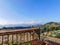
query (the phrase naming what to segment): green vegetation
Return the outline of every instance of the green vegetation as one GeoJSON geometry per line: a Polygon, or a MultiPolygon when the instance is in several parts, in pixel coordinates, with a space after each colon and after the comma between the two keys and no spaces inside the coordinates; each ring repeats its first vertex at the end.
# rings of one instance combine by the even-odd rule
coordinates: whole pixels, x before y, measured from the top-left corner
{"type": "Polygon", "coordinates": [[[30,42],[28,42],[24,45],[30,45],[30,42]]]}
{"type": "Polygon", "coordinates": [[[60,33],[56,34],[55,38],[56,36],[56,38],[60,38],[60,34],[58,34],[60,33]]]}
{"type": "Polygon", "coordinates": [[[53,37],[60,38],[60,33],[58,33],[59,31],[57,30],[60,30],[60,23],[52,22],[48,23],[47,23],[42,26],[41,29],[42,30],[41,33],[45,33],[43,35],[53,37]],[[58,32],[57,33],[57,31],[58,31],[58,32]],[[52,35],[53,35],[54,36],[52,36],[52,35]]]}
{"type": "Polygon", "coordinates": [[[59,27],[58,23],[52,22],[48,23],[46,23],[43,27],[43,32],[48,31],[59,30],[60,30],[60,25],[59,27]]]}
{"type": "Polygon", "coordinates": [[[2,45],[1,41],[0,44],[1,45],[2,45]]]}

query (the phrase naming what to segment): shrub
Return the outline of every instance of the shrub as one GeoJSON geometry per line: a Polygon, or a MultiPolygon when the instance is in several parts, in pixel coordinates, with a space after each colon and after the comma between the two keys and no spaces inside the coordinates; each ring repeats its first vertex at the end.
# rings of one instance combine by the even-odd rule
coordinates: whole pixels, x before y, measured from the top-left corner
{"type": "Polygon", "coordinates": [[[56,34],[55,38],[56,36],[56,38],[60,38],[60,34],[58,34],[60,33],[56,34]]]}

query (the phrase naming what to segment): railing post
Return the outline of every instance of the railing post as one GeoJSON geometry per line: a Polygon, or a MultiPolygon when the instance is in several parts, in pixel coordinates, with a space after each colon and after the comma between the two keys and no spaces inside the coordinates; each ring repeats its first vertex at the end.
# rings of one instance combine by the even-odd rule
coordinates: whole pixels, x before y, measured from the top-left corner
{"type": "Polygon", "coordinates": [[[18,43],[18,37],[16,33],[16,42],[18,45],[17,41],[18,43]]]}
{"type": "Polygon", "coordinates": [[[2,45],[3,45],[3,34],[2,36],[2,45]]]}
{"type": "Polygon", "coordinates": [[[37,30],[38,34],[37,32],[39,39],[40,41],[40,31],[41,31],[39,26],[39,29],[37,30]]]}
{"type": "Polygon", "coordinates": [[[8,45],[9,45],[9,34],[8,36],[8,45]]]}
{"type": "Polygon", "coordinates": [[[30,42],[31,40],[31,32],[29,32],[30,38],[30,42]]]}
{"type": "Polygon", "coordinates": [[[34,39],[34,30],[32,35],[33,37],[33,41],[34,39]]]}
{"type": "MultiPolygon", "coordinates": [[[[34,41],[34,30],[33,28],[32,34],[32,38],[34,41]]],[[[31,27],[34,28],[34,26],[31,27]]]]}
{"type": "Polygon", "coordinates": [[[21,43],[21,32],[20,34],[20,45],[21,43]]]}
{"type": "Polygon", "coordinates": [[[27,42],[28,40],[28,32],[27,34],[27,42]]]}
{"type": "Polygon", "coordinates": [[[39,26],[38,33],[39,39],[40,41],[40,28],[39,26]]]}
{"type": "Polygon", "coordinates": [[[25,32],[24,34],[24,43],[25,41],[25,32]]]}
{"type": "Polygon", "coordinates": [[[18,34],[16,34],[16,37],[17,45],[19,44],[18,41],[18,34]]]}
{"type": "Polygon", "coordinates": [[[19,45],[20,43],[20,32],[19,34],[19,45]]]}
{"type": "Polygon", "coordinates": [[[12,45],[13,45],[13,33],[12,35],[12,45]]]}
{"type": "MultiPolygon", "coordinates": [[[[30,36],[29,41],[32,41],[31,40],[31,32],[27,32],[29,33],[29,38],[30,36]]],[[[30,43],[30,45],[31,45],[31,42],[30,43]]]]}

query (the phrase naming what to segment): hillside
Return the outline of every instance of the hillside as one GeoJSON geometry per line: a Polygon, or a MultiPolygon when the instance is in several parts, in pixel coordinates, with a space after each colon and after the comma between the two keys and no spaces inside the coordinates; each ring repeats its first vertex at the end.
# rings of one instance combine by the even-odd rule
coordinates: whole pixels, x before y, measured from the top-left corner
{"type": "Polygon", "coordinates": [[[56,22],[51,22],[44,24],[44,26],[42,28],[42,34],[44,34],[46,36],[51,37],[60,38],[60,23],[56,22]]]}
{"type": "Polygon", "coordinates": [[[60,30],[60,23],[56,22],[51,22],[44,24],[42,28],[43,32],[46,31],[51,31],[56,30],[60,30]]]}

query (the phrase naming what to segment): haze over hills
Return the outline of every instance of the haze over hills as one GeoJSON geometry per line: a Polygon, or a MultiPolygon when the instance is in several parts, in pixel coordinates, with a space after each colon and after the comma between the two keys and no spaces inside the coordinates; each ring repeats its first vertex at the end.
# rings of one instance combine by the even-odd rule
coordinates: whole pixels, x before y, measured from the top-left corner
{"type": "Polygon", "coordinates": [[[15,27],[20,28],[22,28],[25,27],[23,28],[28,27],[33,27],[31,26],[38,27],[42,27],[51,26],[49,27],[56,26],[60,26],[60,23],[58,22],[47,22],[49,23],[41,24],[12,24],[4,25],[0,25],[0,28],[6,27],[7,28],[13,28],[11,27],[17,28],[15,27]]]}
{"type": "Polygon", "coordinates": [[[9,28],[14,27],[30,27],[35,26],[36,27],[41,25],[43,24],[9,24],[5,25],[0,25],[0,29],[1,28],[5,27],[8,28],[11,27],[9,28]]]}

